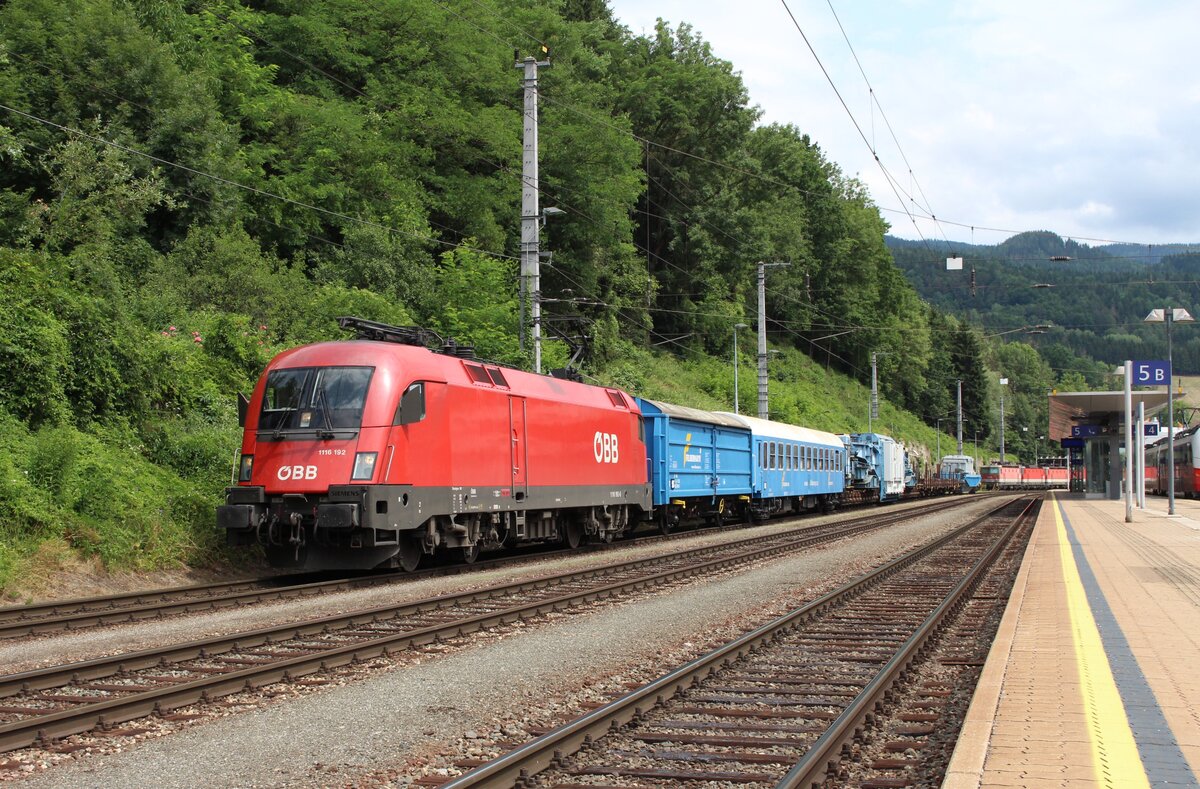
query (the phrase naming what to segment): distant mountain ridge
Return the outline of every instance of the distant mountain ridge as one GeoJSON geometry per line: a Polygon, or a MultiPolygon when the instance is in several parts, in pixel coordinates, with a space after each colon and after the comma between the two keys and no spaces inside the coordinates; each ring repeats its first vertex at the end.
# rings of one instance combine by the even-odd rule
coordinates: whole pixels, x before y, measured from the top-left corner
{"type": "Polygon", "coordinates": [[[1143,245],[1120,243],[1094,246],[1064,238],[1050,231],[1028,231],[1012,236],[998,244],[990,245],[950,242],[943,239],[914,240],[885,235],[885,242],[889,249],[915,249],[975,258],[1000,259],[1029,264],[1064,262],[1051,260],[1056,256],[1067,256],[1092,260],[1128,261],[1132,263],[1158,265],[1166,258],[1200,253],[1200,243],[1178,243],[1159,245],[1143,245]]]}
{"type": "MultiPolygon", "coordinates": [[[[995,245],[954,244],[943,240],[913,241],[888,236],[884,239],[897,264],[922,297],[940,309],[981,327],[985,334],[1031,343],[1052,357],[1064,350],[1096,361],[1117,364],[1126,359],[1166,358],[1165,335],[1162,326],[1142,321],[1151,309],[1170,305],[1184,307],[1200,318],[1200,244],[1178,244],[1144,247],[1126,244],[1092,246],[1043,231],[1021,233],[995,245]],[[952,254],[965,258],[963,271],[946,271],[945,258],[952,254]]],[[[1174,333],[1173,356],[1177,372],[1200,372],[1200,331],[1183,324],[1174,333]]]]}

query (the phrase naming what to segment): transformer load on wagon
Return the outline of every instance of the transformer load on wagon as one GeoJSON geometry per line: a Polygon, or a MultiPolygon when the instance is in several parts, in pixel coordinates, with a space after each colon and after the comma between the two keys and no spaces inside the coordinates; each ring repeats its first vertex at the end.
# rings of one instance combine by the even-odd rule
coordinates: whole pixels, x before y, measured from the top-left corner
{"type": "Polygon", "coordinates": [[[969,492],[977,489],[981,481],[981,475],[975,471],[974,460],[971,456],[963,455],[947,455],[942,458],[939,466],[938,477],[943,479],[960,481],[963,492],[969,492]]]}
{"type": "Polygon", "coordinates": [[[847,488],[873,492],[879,501],[896,501],[904,494],[906,479],[906,462],[903,447],[891,437],[875,433],[856,433],[839,436],[848,456],[846,479],[847,488]]]}

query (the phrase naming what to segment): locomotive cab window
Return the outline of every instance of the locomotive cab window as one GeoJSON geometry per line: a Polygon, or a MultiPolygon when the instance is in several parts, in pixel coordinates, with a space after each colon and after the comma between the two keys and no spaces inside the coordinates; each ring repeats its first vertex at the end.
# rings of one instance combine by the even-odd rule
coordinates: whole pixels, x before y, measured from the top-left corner
{"type": "Polygon", "coordinates": [[[423,382],[417,382],[410,385],[402,395],[393,421],[393,425],[404,425],[416,423],[424,419],[425,415],[425,391],[423,382]]]}
{"type": "Polygon", "coordinates": [[[273,370],[267,375],[258,426],[259,431],[309,431],[322,435],[335,431],[356,430],[361,427],[366,398],[374,367],[310,367],[273,370]]]}

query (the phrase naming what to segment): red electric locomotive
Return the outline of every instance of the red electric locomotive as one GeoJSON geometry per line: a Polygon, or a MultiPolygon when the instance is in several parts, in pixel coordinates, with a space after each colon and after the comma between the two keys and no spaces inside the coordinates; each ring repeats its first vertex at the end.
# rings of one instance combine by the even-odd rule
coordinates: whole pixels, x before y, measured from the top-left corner
{"type": "Polygon", "coordinates": [[[248,401],[242,400],[244,433],[238,484],[230,488],[217,516],[231,544],[262,543],[272,565],[309,570],[390,567],[415,568],[423,555],[446,551],[459,560],[472,561],[481,550],[519,542],[558,541],[574,547],[587,536],[610,540],[640,520],[651,507],[646,450],[638,406],[622,391],[504,368],[474,359],[451,344],[436,353],[423,346],[433,333],[342,317],[340,325],[357,330],[360,339],[303,346],[280,354],[268,366],[248,401]]]}

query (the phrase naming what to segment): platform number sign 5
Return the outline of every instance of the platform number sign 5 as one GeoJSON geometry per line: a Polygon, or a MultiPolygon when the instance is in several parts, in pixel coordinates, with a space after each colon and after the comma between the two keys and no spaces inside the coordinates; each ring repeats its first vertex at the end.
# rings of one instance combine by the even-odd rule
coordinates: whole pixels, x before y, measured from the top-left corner
{"type": "Polygon", "coordinates": [[[598,431],[594,434],[593,447],[594,456],[597,463],[604,463],[613,464],[617,463],[619,458],[618,443],[618,435],[598,431]]]}
{"type": "Polygon", "coordinates": [[[1165,386],[1171,384],[1171,374],[1169,361],[1133,361],[1133,373],[1132,384],[1137,385],[1165,386]]]}

